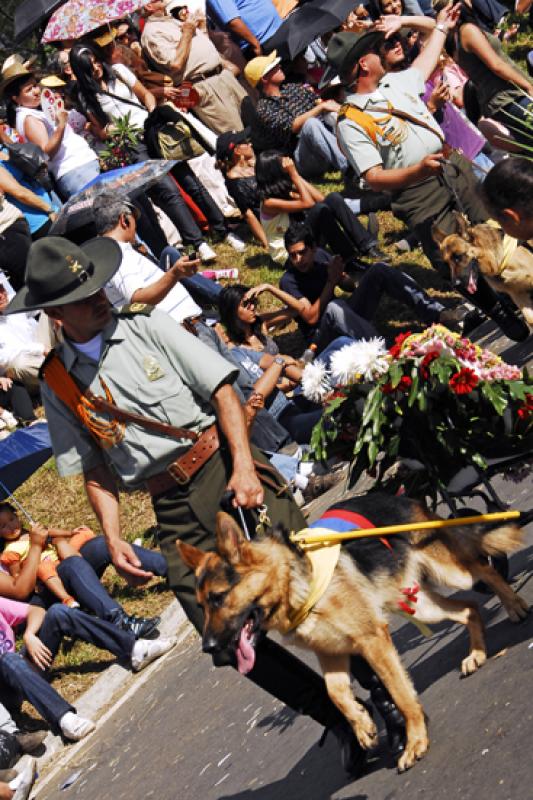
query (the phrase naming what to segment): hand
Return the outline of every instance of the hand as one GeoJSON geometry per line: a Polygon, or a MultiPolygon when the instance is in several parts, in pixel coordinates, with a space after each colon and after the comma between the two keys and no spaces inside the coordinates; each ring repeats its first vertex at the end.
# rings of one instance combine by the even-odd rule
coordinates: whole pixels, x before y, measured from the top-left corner
{"type": "Polygon", "coordinates": [[[2,391],[6,391],[10,388],[11,388],[13,382],[10,378],[3,376],[1,377],[0,378],[0,388],[2,391]]]}
{"type": "Polygon", "coordinates": [[[234,470],[227,487],[228,490],[234,492],[233,506],[251,509],[262,505],[264,498],[264,493],[260,482],[254,469],[234,470]]]}
{"type": "Polygon", "coordinates": [[[197,21],[190,20],[186,20],[181,23],[181,27],[182,35],[186,35],[192,38],[196,31],[198,25],[197,21]]]}
{"type": "Polygon", "coordinates": [[[271,285],[267,283],[262,283],[248,290],[244,296],[243,300],[249,300],[258,299],[259,295],[267,291],[271,291],[271,285]]]}
{"type": "Polygon", "coordinates": [[[436,23],[447,28],[448,31],[452,30],[456,27],[461,11],[461,3],[450,3],[442,9],[437,15],[436,19],[436,23]]]}
{"type": "Polygon", "coordinates": [[[281,167],[287,174],[291,175],[297,172],[293,159],[288,156],[283,156],[281,159],[281,167]]]}
{"type": "Polygon", "coordinates": [[[48,538],[48,529],[40,523],[35,523],[30,530],[30,546],[35,545],[39,546],[41,550],[45,548],[48,538]]]}
{"type": "Polygon", "coordinates": [[[30,633],[25,633],[24,637],[24,641],[28,654],[35,665],[41,670],[46,671],[52,664],[53,658],[52,653],[46,645],[41,641],[37,635],[30,633]]]}
{"type": "Polygon", "coordinates": [[[450,91],[448,86],[446,83],[440,82],[435,87],[427,102],[428,109],[433,113],[443,107],[446,102],[450,100],[450,91]]]}
{"type": "Polygon", "coordinates": [[[253,52],[255,57],[258,57],[262,55],[262,48],[260,42],[256,40],[256,42],[251,46],[252,52],[253,52]]]}
{"type": "Polygon", "coordinates": [[[108,545],[113,565],[119,574],[132,586],[140,586],[147,582],[153,578],[153,573],[145,571],[141,568],[141,563],[131,545],[126,541],[119,539],[108,545]]]}
{"type": "Polygon", "coordinates": [[[48,211],[48,216],[50,220],[52,223],[56,221],[58,216],[57,212],[56,212],[52,210],[49,213],[48,211]]]}
{"type": "Polygon", "coordinates": [[[403,19],[400,15],[387,15],[379,18],[375,23],[373,29],[385,34],[385,39],[388,39],[402,29],[403,19]]]}
{"type": "Polygon", "coordinates": [[[336,102],[336,101],[332,99],[327,99],[329,100],[324,100],[319,103],[319,105],[321,112],[326,113],[330,112],[334,113],[338,113],[340,109],[340,104],[336,102]]]}
{"type": "Polygon", "coordinates": [[[187,256],[182,256],[174,263],[170,269],[170,271],[178,276],[178,280],[185,278],[190,277],[196,273],[201,262],[199,259],[191,259],[187,256]]]}
{"type": "Polygon", "coordinates": [[[337,255],[330,261],[327,268],[328,270],[328,280],[336,285],[341,280],[344,269],[344,263],[342,258],[337,255]]]}
{"type": "Polygon", "coordinates": [[[65,128],[68,121],[69,112],[62,110],[63,111],[58,111],[56,115],[57,122],[57,126],[65,128]]]}
{"type": "Polygon", "coordinates": [[[163,89],[163,96],[165,100],[169,100],[178,104],[182,99],[182,94],[180,90],[176,87],[172,86],[165,86],[163,89]]]}
{"type": "Polygon", "coordinates": [[[441,152],[425,157],[418,165],[419,180],[423,180],[441,173],[444,159],[445,159],[444,153],[441,152]]]}

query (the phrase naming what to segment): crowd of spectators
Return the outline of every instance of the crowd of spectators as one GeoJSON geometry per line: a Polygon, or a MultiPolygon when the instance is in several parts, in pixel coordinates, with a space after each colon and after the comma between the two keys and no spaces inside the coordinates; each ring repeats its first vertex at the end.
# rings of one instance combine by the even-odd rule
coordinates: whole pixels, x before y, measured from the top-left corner
{"type": "MultiPolygon", "coordinates": [[[[280,352],[271,333],[295,320],[304,339],[305,357],[327,359],[351,340],[379,336],[375,315],[384,293],[409,307],[422,326],[438,322],[467,334],[487,316],[513,341],[526,340],[530,331],[517,308],[480,278],[475,294],[458,285],[462,299],[445,308],[389,259],[378,241],[380,214],[390,210],[406,227],[407,248],[421,247],[433,266],[448,283],[451,275],[432,236],[432,225],[451,233],[455,211],[466,214],[473,225],[494,216],[506,231],[526,241],[531,238],[532,167],[528,157],[533,141],[533,79],[506,55],[506,43],[517,31],[501,25],[509,10],[495,0],[463,0],[455,5],[423,0],[362,0],[338,27],[311,38],[301,50],[288,56],[287,35],[291,18],[306,9],[303,0],[149,0],[138,14],[112,23],[77,40],[57,42],[52,57],[40,53],[36,67],[15,52],[3,63],[0,80],[4,121],[0,133],[0,436],[37,422],[40,366],[62,334],[60,321],[36,313],[4,315],[11,295],[22,287],[31,244],[50,236],[80,190],[103,174],[118,131],[126,127],[133,136],[126,154],[129,165],[170,156],[169,146],[182,147],[173,168],[133,195],[103,189],[94,195],[90,219],[63,234],[77,244],[96,236],[112,239],[120,246],[122,264],[105,286],[107,301],[117,308],[156,306],[232,363],[251,438],[271,459],[303,502],[337,479],[335,473],[310,475],[300,462],[322,410],[301,395],[302,360],[280,352]],[[198,271],[217,260],[217,246],[223,242],[242,254],[250,237],[283,273],[278,283],[220,285],[198,271]],[[327,174],[342,190],[325,193],[312,184],[327,174]],[[259,297],[275,299],[276,311],[258,312],[259,297]],[[176,132],[187,139],[188,156],[176,132]]],[[[0,505],[0,536],[5,542],[0,560],[1,681],[16,695],[29,700],[53,728],[68,740],[78,740],[95,728],[43,680],[65,635],[90,641],[141,668],[173,646],[173,640],[149,639],[158,621],[131,617],[107,595],[98,578],[111,560],[103,538],[33,527],[27,531],[12,505],[0,505]],[[23,652],[15,653],[13,627],[26,623],[23,652]]],[[[15,737],[14,753],[31,747],[1,705],[0,735],[15,737]]],[[[167,563],[161,555],[139,550],[142,568],[164,577],[167,563]]]]}

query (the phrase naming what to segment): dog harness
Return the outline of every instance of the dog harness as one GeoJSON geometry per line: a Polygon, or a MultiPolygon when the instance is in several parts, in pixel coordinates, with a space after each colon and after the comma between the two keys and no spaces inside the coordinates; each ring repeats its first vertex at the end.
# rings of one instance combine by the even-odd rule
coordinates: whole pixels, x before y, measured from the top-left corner
{"type": "MultiPolygon", "coordinates": [[[[329,586],[339,559],[341,544],[322,542],[309,547],[305,551],[311,564],[312,572],[309,594],[304,604],[291,614],[289,627],[284,631],[287,633],[296,628],[305,620],[314,607],[322,597],[329,586]]],[[[318,520],[313,523],[307,528],[302,530],[299,534],[323,534],[327,536],[332,532],[341,533],[375,527],[369,520],[359,514],[342,509],[330,509],[318,520]]]]}
{"type": "MultiPolygon", "coordinates": [[[[517,239],[512,237],[507,234],[504,234],[502,243],[503,249],[503,259],[499,266],[499,275],[503,272],[513,256],[520,243],[517,239]]],[[[503,232],[499,223],[492,219],[489,219],[486,224],[493,228],[497,229],[503,232]]]]}

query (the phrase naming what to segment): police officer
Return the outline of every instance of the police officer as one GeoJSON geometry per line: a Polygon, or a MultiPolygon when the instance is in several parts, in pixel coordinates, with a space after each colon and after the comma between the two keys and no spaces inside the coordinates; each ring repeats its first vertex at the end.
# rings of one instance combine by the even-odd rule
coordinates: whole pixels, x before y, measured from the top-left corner
{"type": "MultiPolygon", "coordinates": [[[[484,223],[488,217],[470,163],[458,152],[449,153],[442,131],[421,99],[426,81],[435,69],[447,35],[456,25],[459,6],[448,6],[437,15],[437,24],[427,39],[423,48],[409,69],[386,74],[382,59],[384,35],[379,29],[386,21],[378,24],[377,29],[358,34],[346,32],[333,34],[328,46],[328,61],[337,71],[348,90],[346,102],[338,114],[338,140],[357,176],[361,177],[371,190],[392,193],[392,212],[418,235],[425,253],[436,269],[449,279],[449,271],[432,236],[432,226],[435,222],[443,232],[452,233],[455,229],[454,210],[467,213],[472,224],[484,223]]],[[[528,338],[529,330],[525,323],[501,303],[486,281],[478,282],[477,292],[467,297],[493,319],[510,339],[520,341],[528,338]]],[[[388,26],[384,30],[395,32],[388,26]]]]}
{"type": "MultiPolygon", "coordinates": [[[[12,301],[6,313],[42,309],[62,325],[64,341],[44,367],[43,397],[58,471],[62,476],[83,473],[87,494],[105,534],[114,566],[135,581],[144,582],[152,576],[143,569],[133,549],[121,536],[118,481],[130,488],[148,488],[160,529],[160,546],[169,563],[168,581],[194,626],[200,631],[204,620],[195,599],[194,576],[178,557],[174,542],[178,538],[206,550],[215,548],[215,516],[226,488],[234,492],[234,504],[251,510],[266,502],[271,518],[294,530],[305,528],[305,521],[291,498],[282,489],[281,480],[258,450],[251,453],[242,409],[231,386],[237,369],[162,312],[138,304],[115,312],[107,301],[103,287],[120,266],[121,252],[117,243],[109,238],[95,238],[80,248],[63,239],[50,236],[33,244],[28,259],[25,284],[12,301]],[[267,472],[263,486],[257,472],[267,472]]],[[[330,700],[320,676],[278,645],[265,637],[259,645],[255,667],[247,677],[295,710],[309,715],[337,735],[345,768],[356,775],[366,760],[350,727],[330,700]]],[[[373,676],[364,676],[370,688],[373,676]]]]}

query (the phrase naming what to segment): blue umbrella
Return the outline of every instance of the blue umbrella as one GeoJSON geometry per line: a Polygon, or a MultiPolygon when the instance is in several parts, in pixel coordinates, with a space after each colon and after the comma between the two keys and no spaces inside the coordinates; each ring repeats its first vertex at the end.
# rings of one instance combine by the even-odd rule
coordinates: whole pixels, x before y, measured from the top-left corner
{"type": "Polygon", "coordinates": [[[75,195],[70,198],[62,208],[50,231],[54,235],[62,235],[68,232],[89,224],[93,221],[92,207],[95,197],[103,191],[113,191],[117,197],[133,197],[149,188],[179,162],[171,160],[153,159],[102,173],[92,180],[75,195]]]}
{"type": "Polygon", "coordinates": [[[0,442],[0,501],[10,499],[27,518],[33,524],[31,516],[13,496],[13,492],[23,483],[43,464],[52,456],[52,448],[47,423],[43,422],[27,428],[17,430],[4,440],[0,442]]]}

